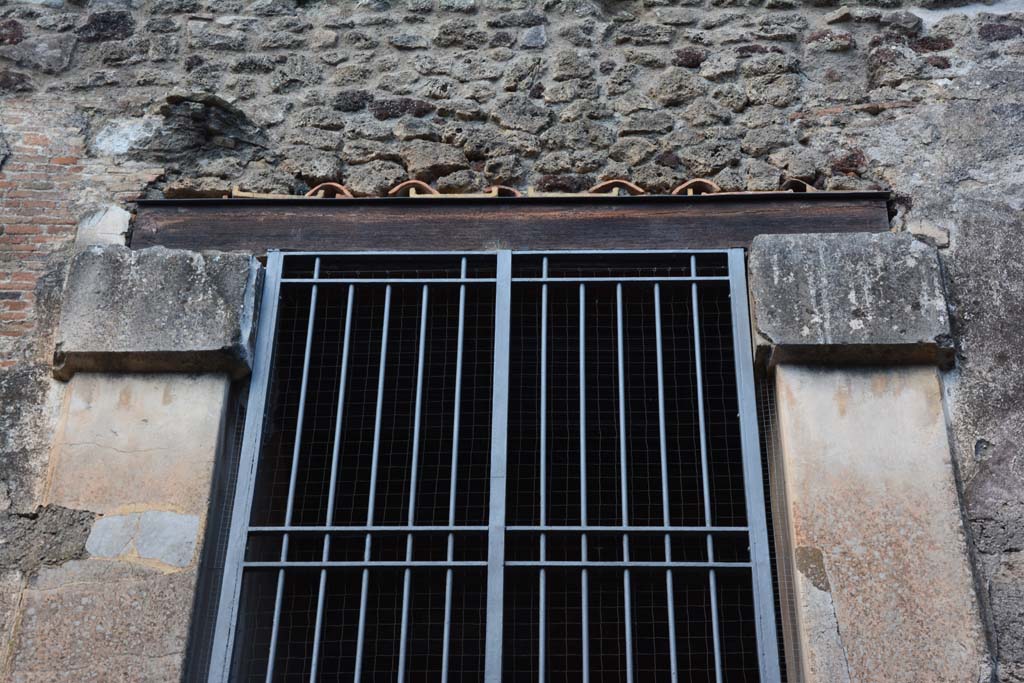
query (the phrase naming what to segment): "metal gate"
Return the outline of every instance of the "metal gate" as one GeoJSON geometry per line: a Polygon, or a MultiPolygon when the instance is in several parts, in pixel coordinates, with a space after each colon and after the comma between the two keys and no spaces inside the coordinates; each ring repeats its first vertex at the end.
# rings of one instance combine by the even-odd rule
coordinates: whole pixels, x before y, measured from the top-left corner
{"type": "Polygon", "coordinates": [[[269,253],[241,463],[209,680],[710,681],[779,679],[770,561],[757,433],[743,251],[676,252],[269,253]]]}

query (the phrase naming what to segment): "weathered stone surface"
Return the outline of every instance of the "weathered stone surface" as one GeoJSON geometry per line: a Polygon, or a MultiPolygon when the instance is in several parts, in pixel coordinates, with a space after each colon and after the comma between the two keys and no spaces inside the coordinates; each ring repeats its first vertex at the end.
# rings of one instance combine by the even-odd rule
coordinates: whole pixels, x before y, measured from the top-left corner
{"type": "Polygon", "coordinates": [[[936,250],[904,234],[864,234],[836,235],[768,235],[756,237],[750,250],[749,265],[753,323],[758,337],[758,351],[763,360],[801,362],[852,362],[871,363],[907,360],[945,362],[951,358],[952,348],[946,303],[936,250]]]}
{"type": "Polygon", "coordinates": [[[184,515],[169,511],[152,510],[147,512],[103,516],[95,521],[84,548],[94,557],[116,558],[120,557],[131,561],[137,558],[155,561],[173,567],[185,567],[192,564],[199,539],[200,519],[199,515],[184,515]]]}
{"type": "Polygon", "coordinates": [[[128,375],[81,373],[71,379],[65,400],[64,415],[55,440],[48,503],[105,514],[118,514],[141,509],[173,510],[188,515],[204,515],[208,504],[211,470],[217,449],[226,401],[228,381],[225,375],[144,374],[128,375]]]}
{"type": "Polygon", "coordinates": [[[131,215],[119,206],[109,206],[93,213],[79,224],[76,236],[76,247],[84,247],[94,245],[124,245],[126,236],[129,231],[131,215]]]}
{"type": "Polygon", "coordinates": [[[244,374],[251,366],[259,267],[249,256],[175,251],[159,248],[133,252],[123,247],[92,247],[79,253],[72,261],[55,360],[55,373],[64,379],[79,371],[227,371],[236,375],[244,374]]]}
{"type": "Polygon", "coordinates": [[[129,682],[134,681],[179,681],[181,676],[192,596],[195,584],[195,570],[168,574],[141,566],[98,560],[72,561],[60,567],[43,570],[23,594],[23,614],[13,647],[15,654],[11,664],[11,680],[38,683],[45,681],[68,683],[87,681],[129,682]]]}
{"type": "Polygon", "coordinates": [[[127,552],[131,544],[138,533],[139,517],[137,513],[121,515],[109,515],[101,517],[95,521],[90,532],[85,547],[92,557],[115,558],[127,552]]]}
{"type": "Polygon", "coordinates": [[[29,513],[0,512],[0,539],[0,571],[15,569],[26,574],[32,574],[44,565],[56,565],[85,556],[86,542],[90,526],[95,515],[88,511],[71,509],[57,505],[47,505],[29,513]]]}
{"type": "Polygon", "coordinates": [[[135,29],[135,22],[130,11],[118,10],[106,10],[89,14],[84,22],[77,28],[75,32],[83,42],[103,42],[117,40],[123,40],[131,36],[135,29]]]}
{"type": "Polygon", "coordinates": [[[347,185],[355,196],[385,196],[388,190],[407,178],[407,173],[403,167],[394,162],[380,159],[375,159],[357,167],[357,169],[350,178],[347,185]]]}
{"type": "Polygon", "coordinates": [[[345,184],[363,194],[379,195],[408,175],[399,153],[398,118],[378,121],[366,109],[374,97],[428,100],[438,108],[416,119],[438,130],[439,140],[463,149],[472,167],[435,180],[435,186],[455,189],[479,178],[516,186],[583,187],[588,178],[629,177],[654,192],[696,175],[712,178],[727,190],[773,189],[783,175],[799,177],[821,189],[880,189],[894,191],[892,230],[911,232],[939,247],[957,347],[956,369],[943,376],[966,509],[976,543],[979,586],[1001,654],[999,677],[1024,679],[1024,654],[1006,644],[1024,640],[1005,566],[1023,545],[1024,511],[1019,492],[1024,483],[1024,356],[1015,352],[1024,323],[1024,276],[1020,224],[1022,178],[1024,61],[1016,3],[971,4],[961,0],[864,0],[842,8],[837,0],[477,0],[471,13],[439,0],[364,0],[349,2],[163,0],[25,0],[3,4],[4,45],[0,45],[1,132],[12,150],[0,169],[0,278],[0,308],[0,405],[0,505],[29,514],[42,502],[50,439],[64,384],[48,381],[62,285],[78,222],[139,196],[220,197],[236,184],[247,190],[302,193],[334,154],[345,184]],[[487,39],[468,48],[427,46],[408,51],[390,37],[406,34],[430,41],[443,21],[467,17],[487,39]],[[131,11],[136,32],[122,41],[83,42],[74,31],[96,12],[131,11]],[[706,83],[706,91],[683,104],[661,105],[648,91],[672,68],[686,69],[706,83]],[[511,129],[495,116],[507,93],[522,97],[546,116],[537,134],[511,129]],[[573,47],[592,62],[593,76],[555,82],[551,73],[559,51],[573,47]],[[666,115],[675,123],[670,131],[636,133],[656,148],[618,141],[640,111],[666,115]],[[611,134],[544,137],[547,126],[581,120],[599,121],[611,134]],[[111,122],[155,120],[153,133],[131,140],[132,124],[110,128],[116,153],[105,152],[94,140],[111,122]],[[306,126],[306,111],[329,106],[344,114],[328,130],[306,126]],[[781,148],[754,131],[784,125],[793,135],[781,148]],[[546,173],[542,167],[588,168],[595,157],[604,163],[594,171],[546,173]],[[641,39],[672,33],[668,43],[635,45],[629,31],[641,39]],[[175,87],[187,88],[175,102],[166,99],[175,87]],[[746,62],[776,54],[777,61],[746,62]]]}
{"type": "Polygon", "coordinates": [[[457,147],[443,143],[432,142],[425,140],[412,140],[401,148],[399,153],[410,175],[414,178],[426,181],[433,181],[439,177],[468,167],[469,163],[464,153],[457,147]]]}
{"type": "Polygon", "coordinates": [[[776,370],[777,411],[786,505],[792,546],[800,647],[807,683],[829,683],[842,680],[973,681],[989,680],[986,646],[967,553],[936,369],[921,366],[877,369],[804,367],[782,364],[776,370]]]}
{"type": "Polygon", "coordinates": [[[192,563],[197,545],[200,528],[200,515],[185,515],[168,511],[146,511],[139,516],[138,534],[135,539],[135,547],[140,557],[154,560],[176,567],[185,567],[192,563]]]}
{"type": "Polygon", "coordinates": [[[56,74],[65,70],[69,65],[75,48],[76,40],[73,35],[59,35],[38,37],[9,45],[0,45],[0,57],[8,59],[23,67],[35,69],[48,74],[56,74]]]}
{"type": "Polygon", "coordinates": [[[551,115],[548,110],[531,102],[526,98],[511,96],[503,99],[494,111],[493,117],[502,127],[515,130],[520,130],[536,134],[546,128],[550,122],[551,115]]]}

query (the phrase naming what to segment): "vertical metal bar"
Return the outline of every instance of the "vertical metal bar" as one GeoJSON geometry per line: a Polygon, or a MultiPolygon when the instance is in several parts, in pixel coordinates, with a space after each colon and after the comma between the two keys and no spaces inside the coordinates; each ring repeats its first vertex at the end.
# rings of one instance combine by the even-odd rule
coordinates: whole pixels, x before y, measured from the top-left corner
{"type": "MultiPolygon", "coordinates": [[[[695,379],[697,394],[703,500],[705,526],[712,526],[712,521],[705,413],[703,383],[702,359],[699,310],[699,300],[697,282],[691,283],[691,299],[695,362],[695,379]]],[[[709,570],[709,588],[712,626],[716,683],[722,683],[722,668],[719,618],[717,600],[717,581],[716,572],[713,568],[709,570]]],[[[714,544],[712,534],[706,534],[707,561],[714,562],[714,544]]],[[[691,273],[696,274],[696,256],[691,256],[691,273]]]]}
{"type": "MultiPolygon", "coordinates": [[[[621,282],[616,284],[617,341],[618,388],[619,410],[620,481],[621,494],[621,514],[623,526],[629,526],[627,468],[627,437],[624,342],[623,307],[623,290],[621,282]]],[[[627,683],[633,683],[633,648],[632,633],[631,580],[630,571],[627,567],[623,572],[626,662],[627,683]]],[[[624,531],[622,540],[623,546],[623,562],[630,562],[629,534],[624,531]]]]}
{"type": "MultiPolygon", "coordinates": [[[[392,288],[391,284],[387,285],[385,291],[377,396],[371,466],[366,527],[373,527],[376,489],[377,480],[384,391],[388,334],[392,288]]],[[[357,646],[354,679],[357,683],[361,680],[365,634],[366,610],[368,594],[369,568],[364,568],[362,574],[359,618],[357,636],[357,646]]],[[[372,534],[368,530],[365,537],[364,562],[370,562],[372,539],[372,534]]]]}
{"type": "Polygon", "coordinates": [[[730,283],[731,311],[742,451],[755,609],[755,617],[761,676],[762,681],[780,680],[780,674],[767,525],[763,488],[761,455],[757,429],[753,366],[744,253],[742,249],[731,249],[728,255],[730,283]]]}
{"type": "MultiPolygon", "coordinates": [[[[581,526],[587,528],[586,445],[586,402],[585,331],[585,284],[581,283],[579,289],[579,375],[580,443],[581,526]]],[[[589,655],[589,584],[587,567],[581,569],[581,627],[583,683],[589,683],[590,674],[589,655]]],[[[587,535],[585,530],[581,535],[581,561],[586,562],[588,558],[587,535]]]]}
{"type": "Polygon", "coordinates": [[[242,578],[242,565],[247,539],[245,530],[249,522],[253,492],[262,440],[266,401],[273,358],[283,260],[282,254],[276,250],[267,253],[267,264],[264,272],[255,351],[235,495],[223,576],[208,679],[209,683],[221,683],[229,679],[233,644],[236,627],[242,578]]]}
{"type": "MultiPolygon", "coordinates": [[[[660,284],[654,283],[654,312],[655,318],[659,425],[659,439],[662,481],[662,500],[663,524],[668,528],[671,524],[670,515],[667,452],[664,376],[663,343],[660,296],[660,284]]],[[[678,665],[673,576],[671,569],[666,569],[666,590],[670,648],[670,670],[672,683],[678,683],[678,665]]],[[[664,539],[665,562],[672,562],[671,536],[666,532],[664,539]]]]}
{"type": "MultiPolygon", "coordinates": [[[[308,320],[296,422],[296,429],[290,471],[288,492],[285,513],[284,525],[291,527],[302,439],[302,434],[312,348],[318,290],[318,285],[314,284],[311,288],[309,316],[308,320]]],[[[270,683],[273,678],[285,579],[285,568],[280,568],[278,575],[267,669],[265,680],[270,683]]],[[[286,562],[289,544],[289,533],[284,533],[282,539],[280,562],[286,562]]],[[[313,278],[319,278],[320,258],[315,258],[313,278]]]]}
{"type": "MultiPolygon", "coordinates": [[[[418,354],[411,464],[409,502],[407,525],[413,527],[415,519],[415,513],[418,461],[421,423],[424,362],[425,356],[429,291],[429,286],[425,284],[422,288],[419,346],[418,354]]],[[[404,681],[405,675],[408,641],[408,622],[411,575],[411,569],[407,566],[404,571],[402,613],[398,670],[398,682],[404,681]]],[[[406,561],[411,562],[413,558],[413,535],[411,531],[407,534],[406,553],[406,561]]]]}
{"type": "MultiPolygon", "coordinates": [[[[541,312],[540,377],[540,394],[539,409],[540,413],[539,458],[540,500],[540,525],[544,528],[547,524],[547,494],[546,459],[547,442],[546,438],[547,422],[547,336],[548,301],[548,283],[543,283],[542,288],[541,312]]],[[[546,570],[541,566],[539,576],[538,682],[543,683],[546,679],[546,570]]],[[[546,561],[546,534],[541,532],[540,539],[539,558],[542,562],[546,561]]],[[[544,257],[542,263],[542,277],[547,279],[549,271],[549,257],[544,257]]]]}
{"type": "MultiPolygon", "coordinates": [[[[355,286],[349,284],[343,339],[343,347],[339,383],[339,395],[335,421],[326,516],[326,527],[333,525],[343,415],[346,387],[355,286]]],[[[326,589],[327,569],[321,569],[320,576],[310,679],[310,683],[314,683],[318,677],[320,649],[326,589]]],[[[330,533],[326,533],[323,540],[322,561],[329,561],[331,537],[330,533]]]]}
{"type": "Polygon", "coordinates": [[[488,542],[488,573],[486,649],[484,683],[501,683],[502,664],[504,589],[504,545],[506,502],[506,458],[507,440],[509,347],[511,304],[511,251],[499,251],[497,257],[492,418],[488,542]]]}
{"type": "MultiPolygon", "coordinates": [[[[455,503],[456,497],[462,385],[463,355],[465,318],[466,288],[464,283],[460,287],[455,388],[451,467],[448,514],[448,526],[452,528],[455,524],[455,503]]],[[[446,571],[444,631],[443,640],[442,667],[441,683],[447,683],[449,671],[453,572],[449,567],[446,571]]],[[[447,562],[454,560],[454,534],[449,532],[447,538],[447,562]]],[[[461,279],[467,279],[467,259],[462,257],[460,273],[461,279]]]]}

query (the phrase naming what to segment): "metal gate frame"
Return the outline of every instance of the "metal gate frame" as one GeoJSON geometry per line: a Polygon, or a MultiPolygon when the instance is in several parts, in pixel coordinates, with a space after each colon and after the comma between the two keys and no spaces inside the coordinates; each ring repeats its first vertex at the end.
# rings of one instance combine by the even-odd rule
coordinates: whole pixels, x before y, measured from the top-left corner
{"type": "MultiPolygon", "coordinates": [[[[502,674],[504,582],[505,566],[581,566],[584,583],[587,565],[623,565],[627,582],[629,562],[543,562],[505,562],[506,504],[506,453],[507,449],[509,356],[513,256],[616,254],[682,255],[727,254],[728,276],[698,276],[694,267],[686,277],[616,278],[589,278],[608,281],[691,281],[696,302],[698,280],[729,281],[733,340],[750,557],[750,563],[717,563],[713,558],[710,517],[705,516],[709,554],[707,563],[665,561],[657,566],[701,566],[709,569],[713,601],[715,566],[750,566],[754,602],[757,643],[761,680],[770,683],[781,680],[757,417],[744,249],[708,250],[607,250],[443,252],[289,252],[287,256],[496,256],[496,267],[495,333],[488,530],[485,683],[500,683],[502,674]]],[[[229,682],[252,497],[261,446],[285,253],[268,251],[243,440],[208,678],[210,683],[229,682]]],[[[708,487],[703,403],[699,401],[704,487],[708,487]]],[[[713,608],[716,680],[722,680],[717,619],[713,608]]],[[[541,278],[514,278],[518,281],[559,282],[547,276],[546,265],[541,278]]],[[[283,584],[284,555],[280,563],[260,563],[282,566],[278,584],[278,604],[283,584]]],[[[304,363],[308,369],[312,321],[311,317],[304,363]]],[[[315,307],[317,282],[318,270],[313,277],[312,301],[315,307]]],[[[676,681],[674,638],[671,645],[673,655],[672,680],[676,681]]],[[[698,391],[702,391],[699,354],[697,363],[698,391]]],[[[664,411],[664,397],[659,384],[659,410],[664,411]]],[[[464,272],[461,280],[431,280],[437,282],[467,282],[464,272]]],[[[694,325],[695,343],[699,345],[699,327],[694,325]]],[[[300,416],[305,398],[304,385],[299,406],[300,416]]],[[[622,345],[620,304],[619,354],[622,345]]],[[[272,636],[270,658],[272,663],[274,640],[272,636]]],[[[654,526],[643,529],[656,531],[662,528],[654,526]]],[[[585,391],[581,380],[581,403],[585,391]]],[[[545,527],[554,531],[567,527],[545,527]]],[[[585,518],[580,530],[587,530],[585,518]]],[[[585,502],[585,482],[581,489],[585,502]]],[[[629,595],[625,596],[628,615],[629,595]]],[[[287,530],[283,541],[287,549],[287,530]]]]}

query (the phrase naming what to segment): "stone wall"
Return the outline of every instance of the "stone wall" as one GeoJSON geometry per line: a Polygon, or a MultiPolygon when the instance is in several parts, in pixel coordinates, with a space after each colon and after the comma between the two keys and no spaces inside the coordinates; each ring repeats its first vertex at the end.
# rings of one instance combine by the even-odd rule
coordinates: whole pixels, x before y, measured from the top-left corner
{"type": "Polygon", "coordinates": [[[78,244],[118,242],[128,227],[130,200],[139,196],[218,196],[234,185],[254,191],[299,192],[322,180],[342,180],[358,195],[379,195],[404,178],[420,178],[445,191],[475,190],[492,183],[552,190],[581,190],[603,178],[628,177],[652,191],[664,191],[688,177],[710,177],[727,190],[775,190],[786,176],[800,178],[822,189],[879,188],[894,191],[893,226],[940,247],[955,339],[956,367],[943,376],[965,512],[973,538],[978,582],[1002,681],[1024,681],[1024,363],[1017,349],[1024,324],[1024,265],[1020,219],[1024,186],[1024,4],[1017,0],[957,7],[957,0],[927,0],[927,6],[874,0],[843,6],[831,0],[340,0],[8,0],[0,3],[0,467],[0,538],[18,533],[54,541],[53,552],[1,554],[0,623],[5,632],[0,667],[11,665],[10,637],[22,627],[6,617],[31,578],[89,556],[84,533],[97,510],[44,507],[52,442],[66,386],[49,378],[65,265],[78,244]],[[76,519],[48,538],[53,518],[76,519]]]}

